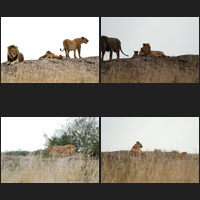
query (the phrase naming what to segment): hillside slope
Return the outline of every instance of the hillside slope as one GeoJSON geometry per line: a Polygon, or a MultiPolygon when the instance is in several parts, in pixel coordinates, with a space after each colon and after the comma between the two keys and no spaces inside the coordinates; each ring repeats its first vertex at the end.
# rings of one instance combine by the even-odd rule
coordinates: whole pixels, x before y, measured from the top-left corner
{"type": "Polygon", "coordinates": [[[1,63],[1,82],[4,83],[99,83],[99,58],[97,55],[96,57],[92,57],[73,59],[54,59],[32,60],[26,60],[23,62],[12,65],[6,65],[7,62],[1,63]]]}
{"type": "Polygon", "coordinates": [[[139,56],[130,58],[116,60],[116,59],[109,61],[103,61],[101,65],[101,82],[104,83],[176,83],[180,82],[185,83],[199,83],[199,55],[180,55],[182,56],[164,57],[157,57],[153,56],[143,57],[139,56]]]}

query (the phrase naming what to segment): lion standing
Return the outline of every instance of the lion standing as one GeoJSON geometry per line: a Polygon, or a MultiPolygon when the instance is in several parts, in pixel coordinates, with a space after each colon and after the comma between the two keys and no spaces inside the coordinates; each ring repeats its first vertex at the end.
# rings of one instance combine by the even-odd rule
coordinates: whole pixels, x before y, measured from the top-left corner
{"type": "Polygon", "coordinates": [[[24,61],[24,57],[22,53],[19,52],[18,47],[14,45],[10,45],[8,48],[8,60],[6,64],[14,64],[19,62],[23,62],[24,61]]]}
{"type": "Polygon", "coordinates": [[[62,53],[65,49],[66,57],[66,58],[70,58],[69,56],[69,52],[73,50],[74,52],[74,58],[76,58],[76,49],[78,50],[79,58],[82,58],[80,54],[81,50],[81,44],[84,43],[86,44],[90,41],[87,38],[83,37],[79,38],[77,38],[73,40],[71,40],[67,39],[63,41],[63,47],[64,47],[62,51],[60,48],[60,50],[62,53]]]}
{"type": "Polygon", "coordinates": [[[139,149],[143,147],[141,143],[138,141],[136,143],[129,152],[131,156],[142,156],[142,154],[145,154],[140,150],[142,149],[139,149]]]}

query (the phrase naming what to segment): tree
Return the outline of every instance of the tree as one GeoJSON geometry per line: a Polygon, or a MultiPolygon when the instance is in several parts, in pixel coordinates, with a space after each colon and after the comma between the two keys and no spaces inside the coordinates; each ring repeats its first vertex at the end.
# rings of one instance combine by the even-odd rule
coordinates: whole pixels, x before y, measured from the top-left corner
{"type": "Polygon", "coordinates": [[[50,138],[47,137],[47,135],[44,135],[46,139],[46,146],[54,146],[56,145],[61,146],[69,144],[71,144],[75,146],[78,152],[82,152],[82,153],[91,155],[92,156],[99,156],[99,118],[95,117],[75,117],[67,120],[66,119],[66,124],[61,126],[61,128],[55,131],[54,135],[50,138]]]}

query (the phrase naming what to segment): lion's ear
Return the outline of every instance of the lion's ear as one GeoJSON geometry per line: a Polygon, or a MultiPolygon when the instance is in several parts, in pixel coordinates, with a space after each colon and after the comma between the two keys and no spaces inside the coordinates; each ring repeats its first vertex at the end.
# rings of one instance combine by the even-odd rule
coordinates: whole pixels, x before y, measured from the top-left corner
{"type": "Polygon", "coordinates": [[[81,38],[84,39],[84,37],[81,38]]]}

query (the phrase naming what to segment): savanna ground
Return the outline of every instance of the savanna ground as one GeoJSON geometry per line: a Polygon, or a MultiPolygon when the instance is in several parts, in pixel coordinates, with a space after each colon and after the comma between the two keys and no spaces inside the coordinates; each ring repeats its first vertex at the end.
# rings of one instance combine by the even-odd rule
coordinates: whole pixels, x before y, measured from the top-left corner
{"type": "Polygon", "coordinates": [[[6,62],[1,64],[1,83],[99,83],[99,60],[98,56],[96,57],[92,57],[72,59],[53,59],[31,60],[26,60],[22,62],[12,65],[7,65],[6,62]]]}
{"type": "Polygon", "coordinates": [[[71,156],[63,158],[53,157],[45,158],[41,156],[27,155],[29,156],[18,156],[1,154],[1,183],[99,183],[99,160],[92,158],[85,158],[81,155],[71,156]]]}
{"type": "Polygon", "coordinates": [[[109,61],[103,61],[101,65],[101,82],[104,83],[199,83],[199,55],[182,55],[184,56],[170,57],[156,57],[152,56],[144,57],[139,57],[141,56],[126,59],[122,59],[116,60],[116,59],[109,61]]]}
{"type": "Polygon", "coordinates": [[[184,160],[178,160],[175,153],[171,152],[162,152],[157,151],[153,152],[145,152],[145,157],[133,157],[129,155],[128,151],[118,151],[114,152],[101,152],[101,182],[104,183],[199,183],[199,154],[187,154],[186,159],[184,160]]]}

